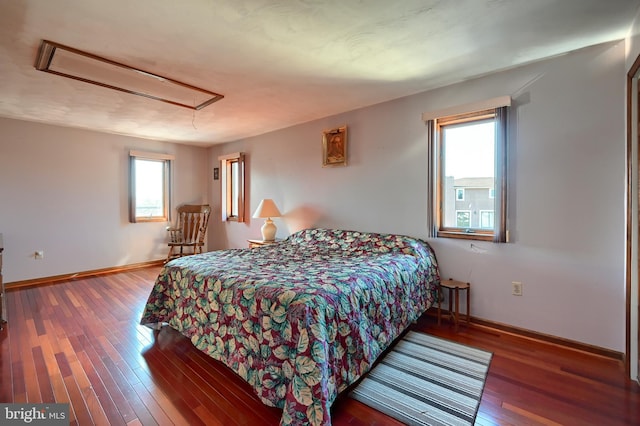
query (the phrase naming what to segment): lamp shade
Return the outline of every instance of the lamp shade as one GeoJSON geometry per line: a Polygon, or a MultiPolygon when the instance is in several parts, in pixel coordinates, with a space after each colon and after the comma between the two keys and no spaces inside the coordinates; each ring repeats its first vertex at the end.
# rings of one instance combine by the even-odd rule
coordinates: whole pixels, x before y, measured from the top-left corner
{"type": "Polygon", "coordinates": [[[253,218],[261,218],[280,217],[281,215],[276,205],[272,199],[263,199],[259,204],[256,210],[253,215],[253,218]]]}

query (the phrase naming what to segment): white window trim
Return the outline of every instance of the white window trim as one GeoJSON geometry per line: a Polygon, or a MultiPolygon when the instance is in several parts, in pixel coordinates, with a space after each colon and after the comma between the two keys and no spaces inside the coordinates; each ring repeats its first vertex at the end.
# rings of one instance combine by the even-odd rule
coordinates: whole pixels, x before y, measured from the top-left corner
{"type": "Polygon", "coordinates": [[[506,95],[470,103],[458,105],[446,108],[424,112],[422,114],[422,119],[424,122],[440,118],[468,113],[474,111],[479,111],[498,108],[506,106],[511,106],[512,101],[510,96],[506,95]]]}

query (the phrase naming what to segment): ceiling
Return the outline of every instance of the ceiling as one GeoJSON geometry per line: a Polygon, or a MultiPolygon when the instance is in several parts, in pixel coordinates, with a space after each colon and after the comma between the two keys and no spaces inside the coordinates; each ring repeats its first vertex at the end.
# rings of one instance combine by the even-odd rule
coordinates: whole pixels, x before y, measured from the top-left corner
{"type": "Polygon", "coordinates": [[[625,38],[637,11],[640,0],[184,0],[2,0],[0,7],[0,116],[119,134],[205,146],[240,139],[446,85],[595,44],[625,38]],[[37,71],[34,66],[38,48],[43,38],[221,94],[226,98],[196,111],[37,71]]]}

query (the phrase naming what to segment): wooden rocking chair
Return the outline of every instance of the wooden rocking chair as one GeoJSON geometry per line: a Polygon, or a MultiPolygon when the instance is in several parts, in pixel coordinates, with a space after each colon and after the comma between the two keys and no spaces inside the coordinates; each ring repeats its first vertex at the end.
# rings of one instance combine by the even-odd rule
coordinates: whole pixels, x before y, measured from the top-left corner
{"type": "Polygon", "coordinates": [[[204,239],[208,223],[211,210],[210,206],[208,205],[183,205],[177,208],[177,218],[175,227],[168,227],[169,237],[169,252],[166,261],[183,256],[201,253],[204,245],[204,239]],[[179,251],[173,252],[178,249],[179,251]]]}

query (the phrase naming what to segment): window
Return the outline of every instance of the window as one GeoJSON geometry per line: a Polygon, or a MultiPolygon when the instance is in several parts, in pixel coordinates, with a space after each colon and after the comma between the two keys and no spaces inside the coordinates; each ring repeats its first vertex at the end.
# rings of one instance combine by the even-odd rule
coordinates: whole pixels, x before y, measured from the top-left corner
{"type": "Polygon", "coordinates": [[[221,187],[222,198],[221,202],[222,206],[222,221],[231,221],[244,222],[244,153],[235,153],[219,157],[221,164],[222,177],[221,181],[222,189],[221,187]]]}
{"type": "Polygon", "coordinates": [[[170,179],[171,161],[174,157],[170,155],[135,151],[130,151],[130,195],[129,199],[130,209],[130,223],[169,221],[170,179]]]}
{"type": "Polygon", "coordinates": [[[432,188],[428,194],[434,210],[430,220],[432,227],[431,236],[474,239],[502,242],[506,242],[506,107],[477,110],[476,112],[433,117],[427,121],[430,134],[430,165],[432,169],[432,188]]]}
{"type": "Polygon", "coordinates": [[[456,226],[459,228],[469,228],[471,225],[471,211],[467,210],[458,210],[454,213],[456,213],[456,226]]]}
{"type": "Polygon", "coordinates": [[[492,210],[481,210],[479,214],[480,214],[480,219],[479,217],[480,223],[480,228],[485,229],[492,229],[494,226],[494,211],[492,210]]]}

